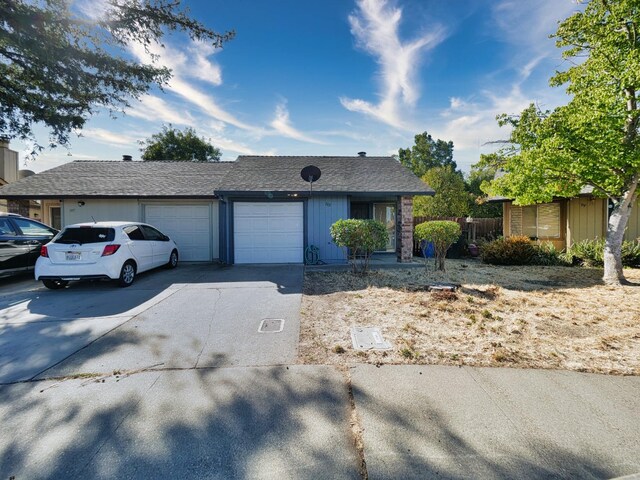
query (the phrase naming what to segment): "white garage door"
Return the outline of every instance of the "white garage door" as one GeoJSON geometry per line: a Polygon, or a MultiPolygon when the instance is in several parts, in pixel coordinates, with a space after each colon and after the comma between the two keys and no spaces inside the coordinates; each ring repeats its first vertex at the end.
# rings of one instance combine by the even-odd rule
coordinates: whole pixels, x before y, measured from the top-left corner
{"type": "Polygon", "coordinates": [[[211,222],[209,205],[145,205],[145,222],[154,226],[173,239],[178,244],[180,261],[211,261],[211,222]]]}
{"type": "Polygon", "coordinates": [[[235,202],[234,207],[234,263],[302,263],[304,243],[303,238],[304,233],[303,224],[303,202],[235,202]]]}

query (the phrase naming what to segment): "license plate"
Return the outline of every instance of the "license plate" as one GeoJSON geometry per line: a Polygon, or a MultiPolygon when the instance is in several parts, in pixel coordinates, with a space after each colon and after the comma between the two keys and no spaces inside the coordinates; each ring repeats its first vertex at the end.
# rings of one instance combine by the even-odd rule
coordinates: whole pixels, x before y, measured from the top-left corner
{"type": "Polygon", "coordinates": [[[81,253],[75,252],[67,252],[66,255],[66,260],[69,261],[77,261],[81,259],[81,253]]]}

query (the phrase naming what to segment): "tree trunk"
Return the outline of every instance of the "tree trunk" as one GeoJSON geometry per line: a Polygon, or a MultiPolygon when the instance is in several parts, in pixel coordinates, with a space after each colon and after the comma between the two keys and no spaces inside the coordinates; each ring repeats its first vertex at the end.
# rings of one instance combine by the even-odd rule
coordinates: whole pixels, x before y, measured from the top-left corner
{"type": "Polygon", "coordinates": [[[636,174],[630,187],[615,205],[609,217],[608,222],[603,258],[604,260],[604,274],[603,279],[606,284],[611,285],[620,285],[626,282],[622,268],[621,249],[624,237],[624,234],[632,208],[636,202],[636,190],[638,182],[638,177],[636,174]]]}

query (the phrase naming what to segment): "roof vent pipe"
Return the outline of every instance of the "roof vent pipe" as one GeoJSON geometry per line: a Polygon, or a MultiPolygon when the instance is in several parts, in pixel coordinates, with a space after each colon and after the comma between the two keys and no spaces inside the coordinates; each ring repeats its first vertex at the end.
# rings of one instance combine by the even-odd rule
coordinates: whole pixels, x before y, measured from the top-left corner
{"type": "Polygon", "coordinates": [[[123,155],[122,157],[122,161],[132,161],[132,156],[130,155],[123,155]]]}
{"type": "Polygon", "coordinates": [[[362,151],[360,152],[358,152],[358,156],[361,157],[366,157],[366,152],[362,151]]]}

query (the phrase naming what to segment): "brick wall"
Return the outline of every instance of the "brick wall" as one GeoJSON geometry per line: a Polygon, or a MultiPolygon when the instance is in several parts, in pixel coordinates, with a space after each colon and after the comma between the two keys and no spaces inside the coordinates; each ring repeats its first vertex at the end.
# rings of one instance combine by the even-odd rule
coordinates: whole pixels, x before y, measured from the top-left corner
{"type": "Polygon", "coordinates": [[[396,250],[398,262],[406,263],[412,261],[413,255],[413,197],[409,196],[398,197],[397,204],[396,240],[396,250]]]}

